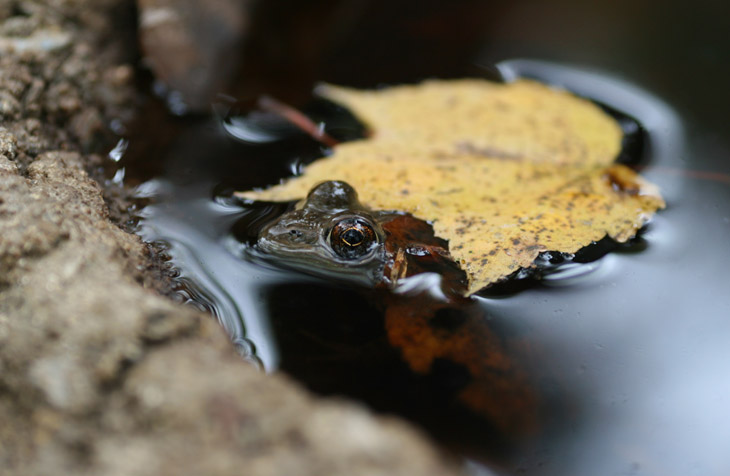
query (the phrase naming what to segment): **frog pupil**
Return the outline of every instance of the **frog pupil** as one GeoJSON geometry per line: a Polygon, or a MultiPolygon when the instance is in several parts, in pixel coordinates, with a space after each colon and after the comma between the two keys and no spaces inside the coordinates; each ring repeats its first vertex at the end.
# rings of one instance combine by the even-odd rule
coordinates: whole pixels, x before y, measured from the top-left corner
{"type": "Polygon", "coordinates": [[[341,238],[344,243],[349,246],[354,247],[360,246],[363,243],[364,237],[363,233],[361,231],[354,228],[350,228],[343,233],[341,238]]]}

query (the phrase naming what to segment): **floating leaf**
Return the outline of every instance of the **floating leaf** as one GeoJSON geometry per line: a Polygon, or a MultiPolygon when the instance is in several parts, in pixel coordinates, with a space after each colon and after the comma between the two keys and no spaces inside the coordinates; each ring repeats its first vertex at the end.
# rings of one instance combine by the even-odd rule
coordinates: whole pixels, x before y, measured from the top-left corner
{"type": "Polygon", "coordinates": [[[468,275],[470,295],[521,268],[531,266],[541,251],[574,252],[607,235],[620,242],[628,240],[664,203],[657,188],[623,165],[613,163],[620,150],[622,133],[617,123],[594,104],[569,93],[526,80],[504,85],[478,80],[429,81],[417,86],[399,86],[380,91],[359,91],[326,85],[321,94],[346,106],[372,129],[372,138],[338,145],[332,156],[315,161],[301,175],[266,190],[238,193],[242,198],[277,201],[302,199],[313,186],[325,180],[344,180],[357,189],[362,203],[373,209],[406,211],[432,224],[436,235],[448,240],[450,253],[468,275]]]}

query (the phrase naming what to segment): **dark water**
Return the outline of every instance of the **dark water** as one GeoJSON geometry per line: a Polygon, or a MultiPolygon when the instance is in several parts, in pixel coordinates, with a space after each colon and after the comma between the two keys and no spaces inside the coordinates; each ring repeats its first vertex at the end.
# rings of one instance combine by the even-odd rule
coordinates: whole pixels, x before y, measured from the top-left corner
{"type": "MultiPolygon", "coordinates": [[[[575,474],[730,475],[730,281],[725,275],[730,266],[730,183],[727,153],[717,137],[697,135],[695,123],[680,117],[675,108],[644,89],[605,73],[534,61],[499,62],[499,72],[506,78],[528,76],[569,89],[636,119],[641,126],[643,140],[632,152],[645,165],[644,176],[660,186],[668,204],[633,243],[594,261],[564,265],[539,281],[485,294],[477,299],[491,323],[532,344],[527,360],[532,376],[557,403],[548,407],[542,434],[520,446],[504,464],[506,474],[567,475],[575,474]]],[[[301,164],[323,154],[322,147],[306,135],[277,124],[265,126],[262,130],[245,130],[248,143],[231,137],[216,119],[178,119],[163,146],[153,148],[132,139],[129,154],[122,161],[130,178],[144,179],[137,190],[153,202],[142,210],[140,232],[146,240],[165,242],[192,301],[216,314],[245,356],[260,361],[266,370],[283,369],[321,393],[358,395],[375,408],[408,413],[409,404],[420,400],[431,383],[412,378],[384,342],[380,309],[360,293],[340,285],[280,270],[260,260],[245,259],[246,244],[262,224],[284,211],[285,206],[257,205],[248,207],[229,197],[231,190],[265,186],[295,172],[301,164]],[[156,170],[143,164],[151,150],[158,160],[156,170]]],[[[356,136],[362,131],[330,105],[320,104],[308,112],[315,117],[342,119],[327,125],[332,134],[344,138],[356,136]]],[[[464,443],[457,437],[466,432],[436,419],[428,423],[440,439],[479,448],[479,442],[464,443]]],[[[476,474],[492,474],[475,462],[468,467],[476,474]]],[[[415,419],[429,410],[408,414],[415,419]]]]}

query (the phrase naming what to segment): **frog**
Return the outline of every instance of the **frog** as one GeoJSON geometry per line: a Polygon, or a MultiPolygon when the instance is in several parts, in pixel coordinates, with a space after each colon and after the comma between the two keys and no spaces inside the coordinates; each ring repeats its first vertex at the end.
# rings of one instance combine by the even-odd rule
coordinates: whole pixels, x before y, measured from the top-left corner
{"type": "Polygon", "coordinates": [[[311,274],[328,277],[335,275],[339,278],[374,287],[396,288],[400,281],[407,277],[437,269],[443,276],[444,290],[451,299],[457,299],[463,295],[466,288],[466,277],[449,255],[447,242],[434,236],[430,225],[406,213],[372,210],[360,203],[355,189],[344,181],[324,181],[312,188],[305,199],[298,204],[295,209],[282,215],[276,220],[263,227],[259,233],[256,246],[258,250],[283,265],[311,274]]]}
{"type": "Polygon", "coordinates": [[[255,247],[259,253],[279,265],[320,276],[348,281],[373,291],[375,299],[383,310],[385,331],[389,344],[400,351],[401,357],[415,374],[427,375],[438,363],[448,362],[466,371],[469,377],[456,394],[456,400],[506,436],[532,434],[538,426],[539,399],[525,369],[513,359],[503,338],[489,326],[483,310],[474,297],[465,297],[467,286],[466,276],[449,254],[447,241],[435,236],[431,225],[409,214],[390,210],[372,210],[359,201],[356,190],[346,182],[333,180],[314,185],[305,199],[260,230],[255,247]]]}
{"type": "Polygon", "coordinates": [[[271,222],[260,231],[257,241],[258,250],[291,268],[313,274],[329,276],[334,272],[340,278],[368,285],[374,286],[380,283],[385,261],[385,242],[386,234],[382,224],[393,219],[394,213],[369,210],[360,203],[354,189],[347,183],[340,181],[326,181],[314,187],[295,209],[280,216],[278,220],[271,222]]]}

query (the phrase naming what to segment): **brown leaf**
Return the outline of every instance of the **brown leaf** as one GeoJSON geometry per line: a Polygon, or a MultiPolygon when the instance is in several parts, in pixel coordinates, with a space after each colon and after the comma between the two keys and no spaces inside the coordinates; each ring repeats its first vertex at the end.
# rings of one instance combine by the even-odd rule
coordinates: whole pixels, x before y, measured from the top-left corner
{"type": "Polygon", "coordinates": [[[362,203],[374,209],[404,211],[432,223],[436,235],[448,240],[450,252],[469,276],[468,295],[505,277],[520,268],[531,266],[540,252],[549,250],[571,253],[607,235],[618,241],[627,241],[664,203],[657,188],[623,165],[612,164],[621,146],[621,131],[617,123],[591,102],[529,80],[503,85],[478,80],[430,81],[417,86],[402,86],[379,91],[358,91],[331,86],[323,87],[322,94],[348,107],[374,131],[371,138],[339,145],[332,156],[315,161],[299,176],[266,190],[238,193],[243,198],[277,201],[304,198],[311,187],[325,180],[344,180],[357,189],[362,203]]]}

